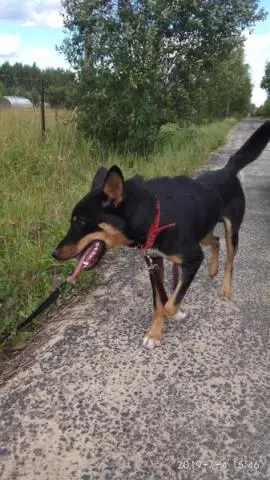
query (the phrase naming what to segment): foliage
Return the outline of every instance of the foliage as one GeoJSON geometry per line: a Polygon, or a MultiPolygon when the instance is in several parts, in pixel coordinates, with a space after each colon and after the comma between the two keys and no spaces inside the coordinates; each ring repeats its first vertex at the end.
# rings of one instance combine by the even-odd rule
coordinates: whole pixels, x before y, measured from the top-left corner
{"type": "Polygon", "coordinates": [[[262,89],[265,89],[269,98],[270,98],[270,61],[267,61],[265,67],[264,75],[263,77],[260,85],[262,89]]]}
{"type": "Polygon", "coordinates": [[[248,65],[244,63],[244,53],[242,47],[236,47],[228,56],[224,61],[213,64],[210,75],[206,70],[196,81],[191,97],[193,101],[193,107],[196,112],[196,121],[208,120],[212,118],[223,118],[229,116],[244,116],[248,114],[251,108],[250,101],[252,89],[248,65]]]}
{"type": "Polygon", "coordinates": [[[178,2],[165,0],[81,0],[63,0],[65,25],[67,34],[61,49],[78,73],[79,104],[81,112],[81,125],[87,134],[104,142],[144,151],[152,147],[161,125],[169,121],[197,120],[203,117],[221,117],[236,109],[240,115],[246,112],[250,90],[247,84],[247,72],[239,72],[245,68],[240,53],[236,54],[234,62],[230,56],[241,43],[241,33],[265,16],[263,10],[258,8],[258,0],[183,0],[178,2]],[[235,94],[228,96],[228,88],[221,79],[225,71],[228,77],[226,61],[231,62],[229,66],[236,69],[232,76],[242,82],[246,97],[236,106],[235,94]],[[215,92],[215,107],[209,92],[218,77],[221,96],[215,92]]]}
{"type": "Polygon", "coordinates": [[[66,88],[63,86],[49,86],[46,90],[46,96],[47,100],[51,107],[57,107],[64,106],[66,103],[66,88]]]}
{"type": "Polygon", "coordinates": [[[259,107],[254,111],[254,115],[264,118],[270,118],[270,61],[266,61],[264,75],[260,84],[261,88],[265,89],[267,94],[267,99],[264,104],[259,107]]]}
{"type": "Polygon", "coordinates": [[[3,97],[5,94],[5,89],[4,85],[0,80],[0,102],[2,101],[3,97]]]}
{"type": "Polygon", "coordinates": [[[28,98],[36,105],[39,103],[41,86],[41,82],[44,81],[45,91],[45,100],[49,102],[52,98],[53,103],[59,105],[68,107],[74,104],[72,93],[75,89],[75,80],[74,73],[68,70],[48,68],[44,70],[39,69],[35,63],[31,66],[18,63],[12,65],[5,61],[0,67],[0,97],[4,95],[11,95],[24,96],[28,98]]]}
{"type": "MultiPolygon", "coordinates": [[[[147,162],[145,157],[128,154],[123,157],[108,151],[105,163],[99,154],[93,150],[93,144],[85,139],[77,130],[74,116],[69,111],[61,110],[56,113],[48,108],[46,112],[46,123],[49,128],[44,143],[40,144],[39,112],[34,110],[5,110],[0,110],[1,127],[0,132],[1,153],[0,174],[1,178],[0,193],[2,201],[0,205],[0,225],[1,229],[0,244],[0,307],[1,311],[0,331],[14,327],[15,320],[19,321],[32,311],[71,270],[71,263],[60,264],[52,259],[51,252],[65,232],[68,224],[71,207],[88,191],[93,173],[102,162],[106,165],[119,164],[127,176],[136,173],[141,173],[148,177],[155,175],[190,173],[192,169],[207,160],[209,152],[218,147],[225,140],[227,132],[235,121],[227,120],[200,127],[194,126],[180,128],[176,125],[164,126],[159,136],[159,142],[155,145],[154,153],[147,162]]],[[[95,278],[95,273],[80,275],[75,284],[80,292],[95,278]]]]}
{"type": "Polygon", "coordinates": [[[269,118],[270,120],[270,100],[268,99],[263,105],[259,107],[255,110],[254,115],[260,117],[265,118],[269,118]]]}

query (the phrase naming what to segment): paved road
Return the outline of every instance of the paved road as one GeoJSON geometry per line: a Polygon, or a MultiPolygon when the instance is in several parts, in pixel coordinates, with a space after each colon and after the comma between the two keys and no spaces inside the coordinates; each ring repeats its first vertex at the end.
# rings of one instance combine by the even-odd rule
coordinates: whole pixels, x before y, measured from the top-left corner
{"type": "MultiPolygon", "coordinates": [[[[144,265],[139,255],[134,259],[132,252],[116,257],[109,255],[99,287],[79,304],[63,311],[56,322],[51,322],[22,355],[16,375],[4,384],[0,392],[0,477],[5,480],[73,480],[150,480],[169,479],[192,480],[265,480],[270,478],[269,364],[270,250],[270,146],[257,162],[245,169],[243,182],[247,198],[247,211],[240,239],[240,249],[235,264],[233,302],[222,302],[217,295],[222,273],[213,281],[208,278],[205,262],[185,301],[189,314],[182,322],[167,322],[165,341],[161,347],[150,351],[142,347],[142,339],[150,320],[151,301],[150,288],[144,265]]],[[[253,121],[244,121],[234,131],[227,145],[214,155],[209,163],[210,168],[223,164],[259,124],[253,121]]]]}

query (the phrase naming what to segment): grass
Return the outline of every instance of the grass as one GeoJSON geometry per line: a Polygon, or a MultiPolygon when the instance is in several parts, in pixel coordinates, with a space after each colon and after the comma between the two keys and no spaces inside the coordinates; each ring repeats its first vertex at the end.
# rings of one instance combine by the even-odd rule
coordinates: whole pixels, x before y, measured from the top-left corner
{"type": "MultiPolygon", "coordinates": [[[[127,175],[140,172],[149,177],[156,175],[189,173],[197,166],[207,160],[209,153],[225,141],[227,133],[234,124],[236,120],[230,119],[199,127],[194,125],[179,129],[176,125],[167,125],[162,131],[153,156],[147,159],[130,155],[120,158],[111,153],[103,154],[95,152],[91,141],[86,141],[76,130],[75,116],[69,112],[47,110],[46,115],[47,131],[45,143],[40,142],[39,112],[30,110],[0,110],[0,133],[1,155],[0,169],[1,181],[0,192],[2,200],[0,207],[1,232],[0,237],[0,299],[1,309],[0,332],[9,330],[33,310],[66,275],[71,269],[71,264],[58,264],[51,258],[51,252],[66,231],[71,208],[89,188],[93,172],[101,163],[108,166],[117,163],[127,175]]],[[[95,279],[95,273],[81,275],[76,282],[80,289],[88,288],[95,279]]]]}

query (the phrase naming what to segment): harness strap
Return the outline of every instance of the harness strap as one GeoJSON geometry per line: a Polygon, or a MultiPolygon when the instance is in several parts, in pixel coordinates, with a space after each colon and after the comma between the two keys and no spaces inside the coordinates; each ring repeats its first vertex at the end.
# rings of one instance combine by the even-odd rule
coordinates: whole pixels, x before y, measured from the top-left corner
{"type": "Polygon", "coordinates": [[[175,226],[177,224],[175,223],[166,224],[162,226],[160,226],[160,203],[157,197],[156,200],[155,215],[152,223],[150,226],[146,239],[145,243],[141,247],[144,253],[148,250],[152,248],[155,242],[158,235],[163,231],[175,226]]]}

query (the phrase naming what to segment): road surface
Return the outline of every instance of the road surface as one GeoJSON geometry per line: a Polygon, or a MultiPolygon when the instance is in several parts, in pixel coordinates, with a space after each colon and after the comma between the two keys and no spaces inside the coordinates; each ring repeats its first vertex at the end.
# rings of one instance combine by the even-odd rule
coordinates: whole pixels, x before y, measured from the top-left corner
{"type": "MultiPolygon", "coordinates": [[[[270,480],[270,397],[269,327],[270,303],[270,145],[255,163],[245,169],[243,183],[247,198],[247,210],[240,236],[240,247],[235,261],[232,303],[217,298],[223,268],[224,242],[222,246],[220,272],[215,280],[208,279],[205,261],[186,298],[187,318],[182,321],[166,321],[165,343],[153,350],[145,349],[141,344],[151,319],[151,290],[143,260],[138,252],[128,251],[117,256],[109,254],[98,285],[87,298],[61,311],[55,321],[51,321],[19,356],[15,373],[3,383],[0,392],[0,478],[4,480],[152,480],[243,480],[270,480]]],[[[259,125],[258,121],[248,120],[240,123],[233,131],[226,145],[213,155],[207,167],[212,168],[223,165],[229,157],[259,125]]]]}

